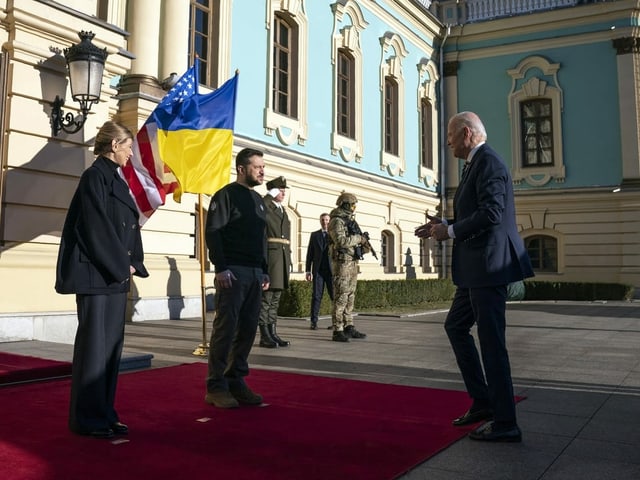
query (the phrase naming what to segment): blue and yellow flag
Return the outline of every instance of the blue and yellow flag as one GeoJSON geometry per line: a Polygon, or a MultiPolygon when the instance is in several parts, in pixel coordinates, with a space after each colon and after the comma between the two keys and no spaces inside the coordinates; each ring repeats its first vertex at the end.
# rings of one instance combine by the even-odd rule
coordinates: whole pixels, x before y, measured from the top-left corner
{"type": "Polygon", "coordinates": [[[179,201],[183,192],[209,194],[210,195],[229,182],[230,178],[238,73],[213,92],[206,94],[198,94],[197,89],[198,58],[194,64],[165,97],[149,118],[157,125],[157,145],[159,155],[164,163],[170,168],[177,180],[179,187],[173,192],[174,200],[179,201]]]}

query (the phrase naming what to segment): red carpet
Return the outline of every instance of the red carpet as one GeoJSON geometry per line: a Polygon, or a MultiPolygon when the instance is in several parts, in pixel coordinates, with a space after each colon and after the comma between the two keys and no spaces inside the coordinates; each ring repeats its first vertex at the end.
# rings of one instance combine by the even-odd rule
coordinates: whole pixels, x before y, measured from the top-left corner
{"type": "Polygon", "coordinates": [[[121,443],[76,436],[67,431],[69,379],[0,387],[1,422],[0,457],[3,478],[7,480],[143,479],[170,480],[185,478],[205,478],[249,480],[325,480],[329,479],[370,480],[395,478],[465,435],[470,430],[451,427],[450,420],[468,408],[468,394],[461,392],[392,385],[252,369],[248,382],[254,390],[263,394],[268,406],[221,410],[203,403],[206,364],[196,363],[120,375],[117,405],[122,421],[130,425],[131,433],[121,443]]]}
{"type": "Polygon", "coordinates": [[[0,352],[0,384],[5,384],[17,382],[22,382],[69,375],[71,374],[71,364],[68,362],[64,362],[2,352],[0,352]]]}

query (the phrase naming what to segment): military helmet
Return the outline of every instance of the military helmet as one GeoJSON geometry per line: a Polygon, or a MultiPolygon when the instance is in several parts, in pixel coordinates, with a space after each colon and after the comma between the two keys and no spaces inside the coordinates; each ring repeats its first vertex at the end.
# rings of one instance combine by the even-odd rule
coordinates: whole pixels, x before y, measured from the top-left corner
{"type": "Polygon", "coordinates": [[[345,192],[341,194],[340,194],[336,202],[336,206],[341,206],[346,203],[350,205],[355,205],[358,201],[356,196],[355,195],[350,193],[345,192]]]}

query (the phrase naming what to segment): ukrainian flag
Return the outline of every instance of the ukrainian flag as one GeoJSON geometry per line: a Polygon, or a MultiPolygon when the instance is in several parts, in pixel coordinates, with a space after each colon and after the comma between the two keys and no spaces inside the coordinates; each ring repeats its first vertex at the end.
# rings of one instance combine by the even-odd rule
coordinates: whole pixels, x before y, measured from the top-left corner
{"type": "Polygon", "coordinates": [[[187,192],[211,195],[229,182],[230,178],[238,73],[210,94],[197,94],[197,61],[174,87],[153,112],[152,117],[157,129],[157,146],[159,156],[175,175],[179,186],[174,192],[174,199],[179,202],[182,193],[187,192]]]}

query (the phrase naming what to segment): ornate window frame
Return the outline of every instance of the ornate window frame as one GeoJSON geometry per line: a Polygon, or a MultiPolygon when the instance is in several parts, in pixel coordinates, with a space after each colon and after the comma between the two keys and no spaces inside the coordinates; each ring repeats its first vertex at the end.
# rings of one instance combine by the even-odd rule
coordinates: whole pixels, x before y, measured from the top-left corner
{"type": "Polygon", "coordinates": [[[307,57],[308,20],[305,11],[304,0],[267,0],[267,10],[266,27],[269,45],[266,77],[268,78],[267,87],[266,104],[264,110],[264,131],[266,135],[271,136],[275,134],[281,143],[288,146],[295,143],[304,146],[308,135],[307,112],[307,98],[306,91],[308,71],[308,62],[304,61],[307,57]],[[272,102],[273,75],[272,71],[274,62],[273,53],[273,24],[276,13],[280,13],[296,24],[298,36],[297,41],[297,56],[298,60],[295,64],[297,69],[297,84],[296,93],[297,113],[294,117],[280,114],[273,109],[272,102]]]}
{"type": "Polygon", "coordinates": [[[406,168],[405,159],[404,128],[405,81],[402,72],[402,60],[409,54],[400,36],[391,32],[387,32],[380,38],[381,50],[380,75],[380,102],[381,112],[385,112],[385,84],[387,77],[392,77],[397,84],[398,92],[398,155],[393,155],[385,152],[385,135],[383,118],[381,119],[380,140],[380,166],[382,171],[386,170],[391,176],[402,176],[406,168]]]}
{"type": "Polygon", "coordinates": [[[558,183],[563,183],[565,178],[565,167],[562,152],[562,128],[563,92],[557,78],[557,73],[560,68],[560,63],[551,63],[546,59],[540,56],[530,56],[521,61],[516,68],[506,71],[512,77],[512,88],[508,98],[508,108],[512,131],[512,156],[513,160],[512,171],[513,183],[520,184],[524,181],[533,186],[544,186],[553,179],[558,183]],[[552,105],[553,137],[553,148],[554,164],[549,166],[529,167],[524,167],[524,160],[522,156],[522,133],[520,103],[526,99],[549,99],[552,105]],[[538,70],[542,75],[526,74],[533,69],[538,70]]]}
{"type": "MultiPolygon", "coordinates": [[[[437,68],[433,61],[423,58],[417,66],[418,73],[417,100],[418,117],[420,122],[422,122],[422,106],[423,100],[428,101],[431,107],[431,119],[436,122],[439,117],[438,112],[438,103],[437,99],[436,86],[440,79],[437,68]]],[[[425,186],[432,187],[438,183],[438,162],[434,160],[438,158],[438,147],[439,143],[438,134],[438,128],[434,128],[433,122],[430,134],[430,147],[433,161],[432,170],[423,166],[422,157],[418,163],[418,177],[420,182],[424,182],[425,186]]],[[[422,156],[424,138],[422,134],[422,128],[419,126],[418,130],[420,134],[419,138],[420,146],[419,150],[422,156]]]]}
{"type": "Polygon", "coordinates": [[[334,23],[332,35],[332,54],[331,59],[333,67],[333,122],[331,140],[331,155],[338,155],[344,162],[359,162],[364,154],[363,111],[363,99],[362,88],[357,88],[363,84],[363,55],[360,45],[360,34],[368,25],[357,3],[352,0],[341,0],[331,5],[334,16],[334,23]],[[355,97],[353,101],[355,120],[355,132],[354,139],[338,134],[337,115],[337,109],[338,53],[340,49],[348,50],[354,61],[354,69],[355,97]]]}

